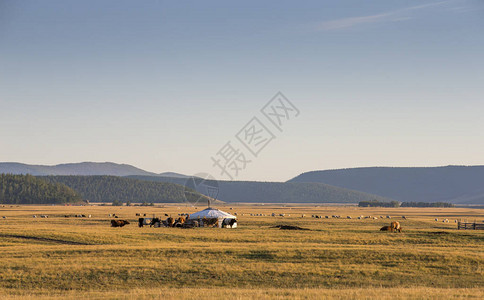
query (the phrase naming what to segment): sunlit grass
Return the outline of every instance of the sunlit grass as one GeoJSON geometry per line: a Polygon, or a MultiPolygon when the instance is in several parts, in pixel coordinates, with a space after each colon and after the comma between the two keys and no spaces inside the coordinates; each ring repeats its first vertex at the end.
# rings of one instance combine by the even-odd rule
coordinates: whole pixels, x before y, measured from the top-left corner
{"type": "Polygon", "coordinates": [[[183,206],[169,205],[162,207],[59,207],[45,206],[1,207],[1,214],[8,218],[0,220],[0,294],[20,297],[73,297],[83,295],[89,297],[136,298],[136,294],[148,297],[162,296],[188,298],[194,293],[203,297],[268,298],[320,298],[320,295],[339,298],[352,297],[361,293],[366,297],[389,298],[393,296],[405,298],[460,296],[483,296],[484,231],[457,231],[455,223],[434,222],[434,218],[484,219],[483,210],[461,209],[376,209],[348,207],[279,207],[241,206],[221,209],[239,213],[239,227],[235,229],[201,228],[191,229],[137,227],[135,213],[155,214],[161,216],[196,211],[183,206]],[[403,233],[380,232],[378,228],[389,223],[390,219],[379,219],[380,215],[390,215],[401,222],[404,229],[403,233]],[[108,213],[115,213],[132,223],[122,228],[111,228],[108,213]],[[309,231],[285,231],[269,227],[280,224],[290,224],[312,229],[309,231]],[[285,217],[249,216],[253,213],[269,215],[273,212],[286,213],[285,217]],[[64,218],[75,213],[91,214],[92,218],[64,218]],[[377,220],[355,218],[360,215],[378,216],[377,220]],[[342,219],[325,219],[324,215],[341,215],[342,219]],[[310,218],[312,214],[323,215],[323,219],[310,218]],[[42,213],[50,216],[45,219],[39,218],[42,213]],[[354,219],[344,219],[348,214],[354,219]]]}

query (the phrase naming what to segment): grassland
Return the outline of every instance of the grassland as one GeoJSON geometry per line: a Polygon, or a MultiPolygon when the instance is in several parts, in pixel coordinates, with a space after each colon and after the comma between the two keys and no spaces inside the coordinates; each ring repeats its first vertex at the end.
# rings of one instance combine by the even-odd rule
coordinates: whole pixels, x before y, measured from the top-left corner
{"type": "Polygon", "coordinates": [[[387,208],[383,209],[334,206],[247,206],[219,207],[225,211],[238,213],[239,225],[237,229],[198,228],[192,229],[137,227],[135,213],[160,216],[194,212],[195,208],[173,205],[150,207],[70,206],[10,206],[0,207],[0,230],[0,297],[22,299],[27,297],[62,298],[108,298],[117,299],[146,298],[256,298],[293,298],[297,299],[320,298],[443,298],[484,298],[484,231],[457,231],[454,219],[484,220],[484,210],[456,208],[387,208]],[[404,233],[379,232],[379,228],[390,223],[388,219],[355,219],[359,215],[370,216],[390,215],[402,223],[404,233]],[[124,228],[111,228],[108,213],[114,213],[133,222],[124,228]],[[270,227],[283,224],[301,226],[312,230],[306,231],[285,231],[270,227]],[[311,219],[312,214],[323,215],[342,215],[341,219],[311,219]],[[92,218],[64,218],[74,214],[91,214],[92,218]],[[435,222],[433,218],[450,219],[450,223],[435,222]],[[284,213],[285,217],[270,217],[272,213],[284,213]],[[45,213],[49,218],[32,218],[45,213]],[[250,214],[264,214],[268,216],[250,216],[250,214]]]}

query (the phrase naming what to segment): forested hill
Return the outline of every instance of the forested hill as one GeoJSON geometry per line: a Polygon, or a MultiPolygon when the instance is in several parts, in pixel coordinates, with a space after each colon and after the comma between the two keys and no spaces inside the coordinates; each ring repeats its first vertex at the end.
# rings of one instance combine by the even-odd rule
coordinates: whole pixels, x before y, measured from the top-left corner
{"type": "Polygon", "coordinates": [[[5,204],[59,204],[81,202],[82,200],[80,195],[65,185],[60,183],[54,183],[43,180],[30,175],[22,175],[0,174],[0,203],[5,204]]]}
{"type": "MultiPolygon", "coordinates": [[[[185,201],[184,186],[172,183],[145,181],[128,178],[112,176],[47,176],[39,177],[52,182],[61,183],[66,185],[80,194],[83,198],[92,202],[111,202],[115,201],[145,203],[176,203],[185,201]]],[[[204,196],[197,193],[196,194],[203,197],[204,196]]]]}
{"type": "Polygon", "coordinates": [[[347,169],[306,172],[289,181],[293,183],[310,182],[323,183],[387,197],[403,202],[449,202],[459,204],[484,204],[484,166],[450,166],[446,167],[410,168],[395,168],[383,167],[347,169]]]}
{"type": "Polygon", "coordinates": [[[50,175],[82,175],[86,176],[91,175],[109,175],[116,176],[139,175],[147,175],[156,176],[157,174],[145,171],[130,165],[124,164],[118,164],[110,162],[102,162],[104,163],[89,162],[61,164],[52,166],[40,165],[31,165],[19,163],[7,162],[0,162],[0,173],[19,174],[29,174],[37,176],[50,175]]]}
{"type": "MultiPolygon", "coordinates": [[[[391,199],[365,193],[318,183],[294,183],[272,182],[234,181],[218,181],[219,192],[217,198],[222,201],[227,202],[260,203],[357,203],[361,201],[370,201],[374,200],[385,201],[391,201],[391,199]]],[[[188,180],[183,178],[174,178],[154,176],[131,176],[128,178],[135,178],[148,181],[165,182],[184,184],[188,180]]],[[[203,189],[198,191],[202,193],[206,193],[203,189]]]]}

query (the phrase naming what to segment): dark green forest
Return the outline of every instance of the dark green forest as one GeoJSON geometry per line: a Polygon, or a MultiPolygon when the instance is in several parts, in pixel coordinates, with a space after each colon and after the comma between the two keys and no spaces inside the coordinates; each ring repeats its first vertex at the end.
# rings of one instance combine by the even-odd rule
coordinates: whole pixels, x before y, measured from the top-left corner
{"type": "Polygon", "coordinates": [[[0,203],[5,204],[60,204],[78,202],[82,201],[81,196],[72,189],[61,183],[50,182],[30,175],[22,175],[0,174],[0,203]]]}
{"type": "Polygon", "coordinates": [[[184,187],[180,185],[171,183],[146,181],[122,177],[110,176],[46,176],[41,178],[54,183],[61,183],[66,185],[80,194],[83,198],[92,202],[113,202],[115,201],[139,203],[173,203],[185,201],[184,191],[184,187]]]}

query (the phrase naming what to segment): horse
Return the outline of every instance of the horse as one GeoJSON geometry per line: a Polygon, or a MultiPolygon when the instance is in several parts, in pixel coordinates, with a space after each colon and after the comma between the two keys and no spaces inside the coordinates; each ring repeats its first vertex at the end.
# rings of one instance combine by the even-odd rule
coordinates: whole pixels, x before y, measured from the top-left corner
{"type": "Polygon", "coordinates": [[[391,222],[391,226],[390,224],[391,230],[392,232],[396,231],[401,232],[401,227],[399,222],[398,221],[395,221],[391,222]]]}

